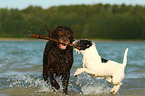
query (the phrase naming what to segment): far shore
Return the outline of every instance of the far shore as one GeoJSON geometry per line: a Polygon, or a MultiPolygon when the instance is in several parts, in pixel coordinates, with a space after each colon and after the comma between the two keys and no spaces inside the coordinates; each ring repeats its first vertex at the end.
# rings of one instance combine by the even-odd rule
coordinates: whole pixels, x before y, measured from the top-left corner
{"type": "MultiPolygon", "coordinates": [[[[0,41],[48,41],[44,39],[30,38],[0,38],[0,41]]],[[[105,39],[90,39],[90,38],[87,40],[100,41],[145,41],[145,40],[132,40],[134,39],[126,40],[119,40],[105,39]]],[[[74,40],[78,40],[82,38],[77,38],[74,40]]],[[[84,39],[84,38],[83,37],[83,39],[84,39]]]]}
{"type": "Polygon", "coordinates": [[[33,38],[0,38],[0,41],[45,41],[47,40],[33,38]]]}

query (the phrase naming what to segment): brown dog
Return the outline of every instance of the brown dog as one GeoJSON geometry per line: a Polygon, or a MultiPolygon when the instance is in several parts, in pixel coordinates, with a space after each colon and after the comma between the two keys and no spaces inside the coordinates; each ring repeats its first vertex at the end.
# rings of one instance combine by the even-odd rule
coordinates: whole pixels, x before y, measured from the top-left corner
{"type": "MultiPolygon", "coordinates": [[[[52,41],[50,41],[46,44],[43,56],[43,77],[45,81],[47,81],[49,76],[51,86],[58,90],[60,87],[58,83],[55,79],[55,76],[61,76],[62,74],[62,77],[63,91],[66,95],[67,93],[68,84],[70,75],[70,70],[72,66],[73,62],[73,47],[67,46],[68,45],[58,44],[52,41]]],[[[73,32],[69,27],[59,26],[53,31],[50,31],[49,37],[59,40],[62,43],[68,44],[73,42],[73,32]]]]}

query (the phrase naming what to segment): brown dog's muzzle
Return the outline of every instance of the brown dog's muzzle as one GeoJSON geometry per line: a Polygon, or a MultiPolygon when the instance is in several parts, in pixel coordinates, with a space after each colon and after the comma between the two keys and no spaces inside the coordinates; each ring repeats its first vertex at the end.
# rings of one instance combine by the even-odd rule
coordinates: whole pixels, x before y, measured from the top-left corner
{"type": "Polygon", "coordinates": [[[70,42],[69,38],[65,36],[63,36],[58,40],[62,43],[64,43],[64,44],[60,44],[58,45],[60,49],[65,50],[67,47],[67,44],[71,43],[70,42]],[[66,45],[64,45],[65,43],[66,45]]]}

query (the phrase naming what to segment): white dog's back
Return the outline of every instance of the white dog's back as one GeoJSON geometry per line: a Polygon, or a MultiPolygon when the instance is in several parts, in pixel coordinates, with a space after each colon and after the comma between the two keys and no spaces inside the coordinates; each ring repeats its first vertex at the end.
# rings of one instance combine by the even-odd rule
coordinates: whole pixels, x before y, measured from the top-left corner
{"type": "Polygon", "coordinates": [[[118,70],[116,69],[124,71],[124,67],[126,66],[127,61],[127,57],[128,47],[126,50],[124,54],[123,63],[121,64],[114,61],[109,60],[105,63],[102,63],[101,58],[101,57],[98,52],[95,46],[95,45],[94,43],[91,47],[82,52],[83,56],[83,66],[84,66],[90,69],[91,68],[93,70],[100,70],[104,69],[103,70],[111,69],[114,70],[114,69],[118,70]]]}

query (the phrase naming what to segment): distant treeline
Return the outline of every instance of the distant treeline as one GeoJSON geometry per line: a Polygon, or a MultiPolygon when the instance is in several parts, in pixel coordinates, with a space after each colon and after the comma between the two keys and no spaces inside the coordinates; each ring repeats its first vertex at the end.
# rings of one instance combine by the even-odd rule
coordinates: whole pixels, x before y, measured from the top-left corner
{"type": "Polygon", "coordinates": [[[104,4],[106,5],[101,4],[97,4],[95,5],[76,5],[52,7],[48,9],[44,9],[38,6],[30,6],[25,9],[21,10],[15,9],[11,9],[3,8],[5,9],[0,9],[0,37],[19,37],[28,38],[31,33],[34,33],[40,35],[47,35],[46,26],[50,28],[52,30],[56,27],[60,25],[63,26],[69,26],[74,32],[75,39],[76,38],[84,38],[105,39],[127,39],[131,40],[134,39],[138,39],[142,40],[145,39],[145,8],[144,6],[136,5],[136,6],[121,4],[123,5],[116,5],[104,4]]]}

